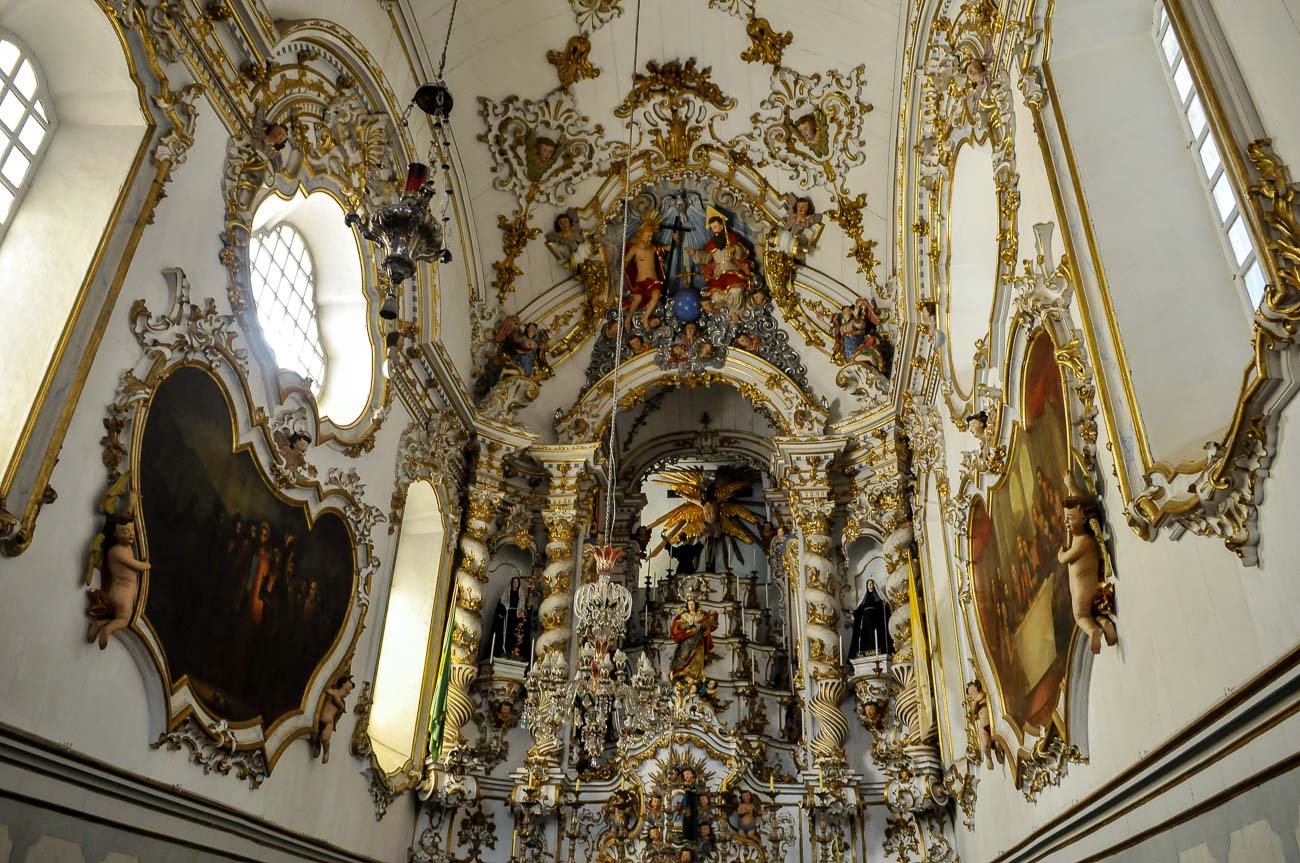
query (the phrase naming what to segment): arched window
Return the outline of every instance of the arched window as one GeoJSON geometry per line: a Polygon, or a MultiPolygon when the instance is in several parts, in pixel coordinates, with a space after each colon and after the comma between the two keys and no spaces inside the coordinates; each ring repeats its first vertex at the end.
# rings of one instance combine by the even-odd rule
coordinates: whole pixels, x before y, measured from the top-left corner
{"type": "Polygon", "coordinates": [[[1235,191],[1223,163],[1220,144],[1210,126],[1204,105],[1183,50],[1163,2],[1157,2],[1153,29],[1164,71],[1183,122],[1189,149],[1194,155],[1197,172],[1221,231],[1233,278],[1244,289],[1253,310],[1262,300],[1266,280],[1235,191]]]}
{"type": "Polygon", "coordinates": [[[269,229],[253,234],[250,243],[251,278],[257,317],[265,339],[274,352],[279,366],[296,372],[311,381],[312,392],[319,394],[323,385],[326,368],[316,315],[315,280],[312,256],[302,236],[288,223],[282,222],[269,229]]]}
{"type": "Polygon", "coordinates": [[[10,222],[12,215],[30,183],[37,163],[47,147],[53,123],[53,116],[43,79],[33,59],[10,34],[0,29],[0,238],[10,222]]]}

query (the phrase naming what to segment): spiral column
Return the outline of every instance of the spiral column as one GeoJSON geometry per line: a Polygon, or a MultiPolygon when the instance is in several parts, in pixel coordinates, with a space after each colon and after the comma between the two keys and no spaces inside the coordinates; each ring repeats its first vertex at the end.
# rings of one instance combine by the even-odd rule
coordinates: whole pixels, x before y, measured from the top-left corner
{"type": "Polygon", "coordinates": [[[452,762],[456,753],[465,744],[460,732],[474,712],[469,688],[478,675],[478,654],[483,632],[483,609],[489,552],[486,540],[502,498],[505,482],[504,468],[506,458],[527,446],[535,434],[520,428],[492,423],[481,423],[477,430],[479,447],[473,479],[469,489],[465,524],[459,539],[459,562],[455,572],[456,601],[452,614],[451,652],[442,741],[442,755],[444,763],[452,762]]]}
{"type": "MultiPolygon", "coordinates": [[[[543,598],[540,610],[542,629],[537,642],[535,661],[540,661],[550,653],[557,652],[566,660],[572,633],[573,578],[578,566],[575,543],[579,517],[578,500],[583,480],[588,476],[588,466],[598,446],[595,442],[571,445],[540,445],[530,448],[530,454],[546,469],[549,479],[546,506],[541,513],[547,530],[546,563],[543,572],[543,598]]],[[[529,761],[551,760],[559,753],[560,743],[555,734],[541,729],[534,736],[534,745],[528,755],[529,761]]]]}
{"type": "Polygon", "coordinates": [[[847,443],[847,438],[834,436],[776,439],[779,477],[786,491],[799,542],[798,571],[791,574],[790,583],[799,587],[793,600],[803,625],[803,637],[800,641],[800,669],[807,674],[808,687],[807,708],[817,727],[811,742],[811,753],[818,768],[832,767],[836,775],[847,767],[844,749],[850,725],[838,706],[847,689],[844,673],[838,627],[840,608],[835,594],[836,568],[831,556],[830,518],[835,505],[830,497],[829,470],[835,457],[847,443]]]}

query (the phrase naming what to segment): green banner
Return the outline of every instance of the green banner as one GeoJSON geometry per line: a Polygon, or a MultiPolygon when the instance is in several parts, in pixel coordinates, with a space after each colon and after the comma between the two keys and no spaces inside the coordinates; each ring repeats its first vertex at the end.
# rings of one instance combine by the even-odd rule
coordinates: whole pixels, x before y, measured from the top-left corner
{"type": "Polygon", "coordinates": [[[454,616],[459,590],[458,584],[454,589],[448,610],[446,626],[440,656],[429,726],[429,754],[432,760],[438,761],[441,756],[445,718],[446,701],[450,670],[450,653],[455,624],[454,616]]]}

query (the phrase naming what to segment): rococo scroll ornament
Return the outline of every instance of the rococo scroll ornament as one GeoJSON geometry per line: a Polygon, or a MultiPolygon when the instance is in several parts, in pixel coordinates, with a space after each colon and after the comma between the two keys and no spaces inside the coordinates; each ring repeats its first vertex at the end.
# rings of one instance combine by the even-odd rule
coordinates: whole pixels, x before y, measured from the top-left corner
{"type": "Polygon", "coordinates": [[[803,188],[818,186],[841,189],[844,177],[850,169],[865,162],[865,151],[859,144],[864,138],[863,123],[872,106],[861,99],[865,84],[865,67],[860,65],[844,73],[835,70],[804,76],[786,67],[778,68],[773,75],[771,92],[751,119],[755,127],[755,158],[769,157],[803,188]]]}
{"type": "Polygon", "coordinates": [[[590,126],[590,119],[579,110],[571,93],[566,90],[555,90],[540,100],[527,100],[513,94],[498,102],[480,96],[480,114],[487,128],[478,139],[488,145],[493,160],[494,188],[513,193],[522,210],[535,200],[560,206],[574,192],[575,184],[590,175],[606,146],[601,125],[590,126]]]}

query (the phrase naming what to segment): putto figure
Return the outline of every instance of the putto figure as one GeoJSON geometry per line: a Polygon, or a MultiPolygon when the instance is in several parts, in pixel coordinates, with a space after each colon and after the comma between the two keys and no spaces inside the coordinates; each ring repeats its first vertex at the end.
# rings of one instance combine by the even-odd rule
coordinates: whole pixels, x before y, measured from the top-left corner
{"type": "Polygon", "coordinates": [[[338,677],[333,686],[325,689],[325,703],[322,707],[315,735],[312,740],[313,755],[319,755],[323,765],[329,761],[331,739],[337,727],[338,719],[346,710],[346,699],[355,686],[350,674],[338,677]]]}
{"type": "Polygon", "coordinates": [[[1063,512],[1067,535],[1057,555],[1058,562],[1068,566],[1072,610],[1077,625],[1089,639],[1090,651],[1099,655],[1103,636],[1107,645],[1114,646],[1117,642],[1117,633],[1113,622],[1108,615],[1098,612],[1094,605],[1104,580],[1102,568],[1102,549],[1093,527],[1100,515],[1095,501],[1078,493],[1073,485],[1072,478],[1067,474],[1065,481],[1068,496],[1063,503],[1063,512]]]}
{"type": "Polygon", "coordinates": [[[98,641],[100,651],[106,649],[109,637],[130,625],[139,591],[139,576],[151,570],[151,565],[135,557],[134,543],[136,539],[134,517],[140,496],[133,490],[129,495],[125,509],[107,516],[103,532],[104,555],[101,570],[101,588],[89,590],[90,602],[88,614],[94,619],[87,633],[87,642],[98,641]]]}

